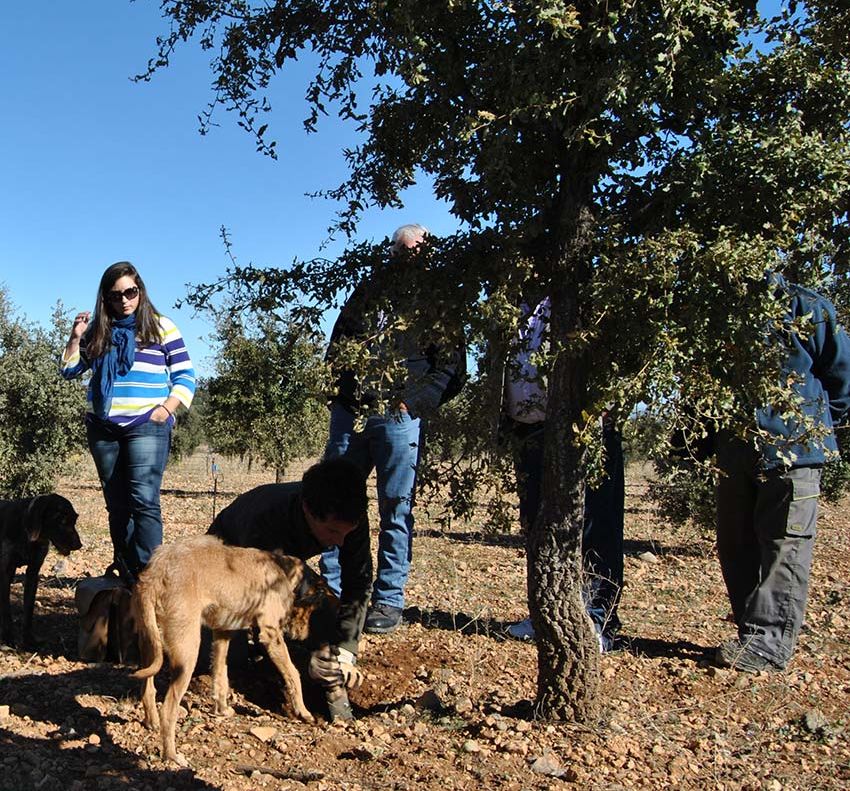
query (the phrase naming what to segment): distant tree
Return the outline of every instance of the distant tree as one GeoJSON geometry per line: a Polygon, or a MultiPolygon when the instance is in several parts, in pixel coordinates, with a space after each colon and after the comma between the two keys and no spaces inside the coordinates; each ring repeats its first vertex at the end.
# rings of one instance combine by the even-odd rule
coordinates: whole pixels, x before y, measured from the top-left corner
{"type": "MultiPolygon", "coordinates": [[[[317,66],[306,90],[308,131],[330,107],[359,126],[361,142],[345,151],[351,175],[340,187],[321,193],[342,202],[335,228],[351,235],[366,206],[401,206],[401,193],[423,172],[462,223],[462,232],[385,268],[386,247],[353,246],[336,262],[297,263],[285,270],[233,266],[224,279],[242,286],[253,303],[296,305],[302,317],[315,319],[368,271],[378,275],[374,291],[396,308],[383,332],[412,327],[449,336],[463,323],[474,338],[511,334],[519,319],[517,304],[527,289],[551,297],[550,353],[540,363],[549,376],[542,505],[527,538],[529,601],[538,652],[537,711],[543,716],[592,721],[598,710],[596,644],[580,599],[582,494],[586,471],[600,468],[594,444],[599,411],[612,400],[626,413],[639,401],[653,405],[666,427],[697,435],[707,421],[752,434],[752,405],[770,403],[783,412],[800,413],[787,384],[779,379],[780,349],[764,346],[765,331],[780,321],[784,305],[762,285],[765,270],[773,267],[809,284],[848,275],[847,214],[850,203],[850,69],[847,46],[850,8],[844,0],[789,1],[774,19],[761,18],[755,0],[544,0],[540,2],[351,2],[165,0],[160,7],[171,24],[145,77],[168,64],[175,47],[192,38],[212,53],[214,99],[202,123],[207,131],[217,104],[233,111],[264,153],[276,155],[266,119],[275,74],[307,54],[317,66]]],[[[196,291],[201,303],[220,283],[196,291]]]]}
{"type": "Polygon", "coordinates": [[[206,440],[204,420],[206,397],[206,384],[205,380],[199,380],[195,392],[190,410],[181,410],[177,413],[174,428],[172,435],[169,463],[176,463],[191,456],[206,440]]]}
{"type": "Polygon", "coordinates": [[[239,315],[225,311],[217,322],[215,373],[206,383],[203,411],[204,430],[211,449],[226,456],[236,456],[261,463],[274,470],[279,481],[288,466],[295,459],[317,455],[323,449],[327,421],[326,396],[328,389],[319,337],[288,319],[282,319],[272,314],[239,315]]]}
{"type": "Polygon", "coordinates": [[[52,491],[68,457],[86,448],[83,419],[86,404],[85,389],[77,382],[66,382],[59,375],[59,358],[64,347],[68,322],[60,303],[55,308],[52,327],[47,330],[16,316],[6,289],[0,286],[0,496],[8,498],[31,496],[52,491]]]}

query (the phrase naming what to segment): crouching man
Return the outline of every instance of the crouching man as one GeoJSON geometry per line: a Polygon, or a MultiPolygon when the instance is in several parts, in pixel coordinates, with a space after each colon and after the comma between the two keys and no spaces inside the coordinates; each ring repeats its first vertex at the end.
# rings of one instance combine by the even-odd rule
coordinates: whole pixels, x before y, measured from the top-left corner
{"type": "Polygon", "coordinates": [[[345,689],[357,686],[363,678],[356,666],[356,658],[372,586],[373,572],[366,515],[367,501],[365,476],[355,464],[343,457],[316,463],[305,472],[300,482],[261,485],[240,495],[216,517],[208,532],[230,545],[280,551],[303,560],[319,555],[328,548],[338,547],[341,572],[341,588],[336,622],[329,635],[316,635],[317,641],[326,645],[312,653],[309,669],[310,676],[325,688],[332,718],[348,719],[352,716],[345,689]]]}

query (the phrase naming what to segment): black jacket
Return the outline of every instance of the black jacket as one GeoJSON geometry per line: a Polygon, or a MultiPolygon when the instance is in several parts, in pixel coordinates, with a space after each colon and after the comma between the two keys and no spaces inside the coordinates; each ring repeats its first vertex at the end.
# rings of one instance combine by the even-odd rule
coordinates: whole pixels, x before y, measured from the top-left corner
{"type": "MultiPolygon", "coordinates": [[[[274,550],[305,560],[319,555],[324,549],[312,534],[303,512],[300,482],[278,484],[266,484],[243,493],[217,515],[207,533],[221,537],[226,544],[243,547],[252,547],[269,551],[274,550]]],[[[339,552],[339,560],[341,571],[341,596],[335,635],[329,636],[329,641],[356,654],[372,587],[373,573],[367,520],[363,520],[346,538],[339,552]]]]}

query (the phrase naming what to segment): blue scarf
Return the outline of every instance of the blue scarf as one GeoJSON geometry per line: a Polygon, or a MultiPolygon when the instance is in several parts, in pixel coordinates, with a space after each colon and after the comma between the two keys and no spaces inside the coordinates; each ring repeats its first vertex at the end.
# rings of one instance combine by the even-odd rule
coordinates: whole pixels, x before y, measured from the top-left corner
{"type": "Polygon", "coordinates": [[[90,384],[94,414],[101,418],[107,418],[110,411],[115,380],[117,375],[126,375],[132,367],[135,357],[135,336],[136,318],[134,314],[112,322],[111,344],[105,353],[90,362],[93,374],[90,384]]]}

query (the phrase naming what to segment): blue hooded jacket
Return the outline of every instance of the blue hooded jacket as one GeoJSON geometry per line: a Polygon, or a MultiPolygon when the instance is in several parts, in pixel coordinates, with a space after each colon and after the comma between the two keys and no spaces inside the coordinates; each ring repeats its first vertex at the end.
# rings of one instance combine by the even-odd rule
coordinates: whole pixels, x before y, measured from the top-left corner
{"type": "Polygon", "coordinates": [[[762,464],[766,470],[790,466],[797,467],[822,465],[836,455],[838,450],[833,428],[841,422],[850,407],[850,338],[837,321],[834,307],[830,301],[815,292],[795,284],[788,284],[781,275],[772,273],[769,280],[775,287],[786,292],[789,299],[788,322],[808,315],[812,330],[805,338],[790,330],[785,334],[784,341],[788,347],[788,355],[783,366],[783,375],[797,374],[800,380],[793,384],[794,391],[801,397],[801,411],[827,430],[824,438],[808,438],[804,429],[797,420],[785,419],[771,406],[756,411],[757,426],[776,438],[775,442],[764,442],[762,464]]]}

